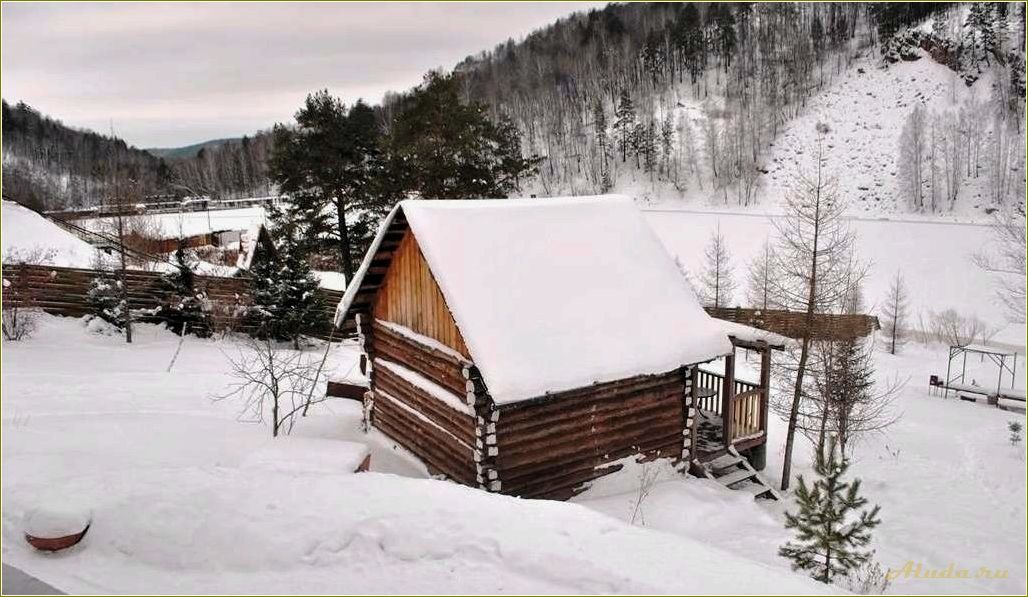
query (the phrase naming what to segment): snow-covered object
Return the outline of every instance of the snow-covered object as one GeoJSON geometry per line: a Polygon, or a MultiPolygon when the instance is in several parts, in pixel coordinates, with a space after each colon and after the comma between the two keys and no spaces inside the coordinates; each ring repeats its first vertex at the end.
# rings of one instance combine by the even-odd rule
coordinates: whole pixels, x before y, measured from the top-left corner
{"type": "Polygon", "coordinates": [[[64,502],[56,500],[49,500],[24,515],[23,530],[25,534],[37,538],[51,539],[75,535],[82,532],[92,521],[92,511],[73,502],[64,502]]]}
{"type": "Polygon", "coordinates": [[[768,331],[738,323],[725,320],[716,320],[726,335],[747,342],[765,342],[772,346],[778,346],[783,347],[789,345],[795,341],[785,336],[768,331]]]}
{"type": "Polygon", "coordinates": [[[675,264],[629,198],[618,196],[571,198],[458,201],[403,201],[391,212],[337,310],[337,321],[345,314],[393,217],[402,210],[496,404],[515,402],[547,394],[643,374],[660,373],[729,353],[732,349],[722,328],[701,308],[675,264]]]}
{"type": "Polygon", "coordinates": [[[245,458],[241,464],[241,469],[293,474],[345,474],[354,472],[369,453],[367,446],[354,442],[346,442],[333,439],[305,438],[288,436],[269,440],[266,445],[255,450],[245,458]]]}
{"type": "Polygon", "coordinates": [[[61,267],[89,268],[93,261],[95,250],[90,244],[61,228],[33,211],[14,202],[4,200],[0,214],[0,233],[3,243],[3,255],[5,259],[29,258],[35,255],[46,257],[46,264],[61,267]]]}

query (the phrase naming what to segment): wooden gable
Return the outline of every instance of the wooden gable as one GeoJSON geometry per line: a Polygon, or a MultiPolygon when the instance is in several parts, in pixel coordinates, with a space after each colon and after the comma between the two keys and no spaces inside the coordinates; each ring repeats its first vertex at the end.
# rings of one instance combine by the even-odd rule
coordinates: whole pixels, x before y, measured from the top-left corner
{"type": "Polygon", "coordinates": [[[407,229],[392,259],[375,299],[373,313],[376,319],[396,323],[435,340],[469,358],[470,354],[437,283],[411,230],[407,229]]]}

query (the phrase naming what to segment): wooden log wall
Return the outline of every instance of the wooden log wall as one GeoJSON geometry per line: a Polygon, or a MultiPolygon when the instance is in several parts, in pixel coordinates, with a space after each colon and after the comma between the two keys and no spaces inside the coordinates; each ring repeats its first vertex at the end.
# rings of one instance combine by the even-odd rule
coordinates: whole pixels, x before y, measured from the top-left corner
{"type": "Polygon", "coordinates": [[[480,486],[476,456],[479,437],[477,421],[473,414],[476,397],[473,391],[474,384],[465,378],[464,371],[473,366],[470,361],[420,342],[362,314],[356,317],[359,342],[370,364],[370,391],[366,398],[367,424],[378,429],[422,460],[430,470],[467,485],[480,486]],[[467,409],[463,413],[419,385],[411,382],[396,371],[397,366],[418,374],[448,392],[467,409]]]}
{"type": "Polygon", "coordinates": [[[641,454],[645,458],[669,457],[679,461],[683,455],[685,429],[690,418],[685,397],[689,374],[679,369],[659,375],[641,376],[587,387],[548,396],[542,399],[498,407],[495,425],[496,435],[495,465],[501,493],[532,498],[567,499],[584,489],[589,481],[622,468],[614,462],[625,457],[641,454]]]}
{"type": "MultiPolygon", "coordinates": [[[[88,292],[94,278],[102,276],[117,280],[117,272],[102,272],[98,270],[34,265],[4,265],[2,277],[17,286],[18,293],[5,293],[5,302],[12,294],[22,300],[16,306],[33,306],[55,315],[78,317],[93,313],[88,301],[88,292]]],[[[216,330],[248,331],[241,317],[243,308],[250,304],[248,279],[240,277],[224,277],[197,275],[195,279],[196,286],[205,290],[212,305],[211,316],[216,330]]],[[[168,297],[169,291],[162,281],[160,273],[138,270],[126,270],[125,275],[127,281],[130,307],[135,310],[154,309],[168,297]]],[[[330,334],[334,340],[343,340],[343,333],[331,333],[335,307],[342,296],[341,292],[321,289],[325,326],[310,335],[326,339],[330,334]]]]}
{"type": "MultiPolygon", "coordinates": [[[[745,308],[706,308],[707,313],[713,317],[773,332],[791,338],[801,338],[806,325],[806,313],[778,310],[743,309],[745,308]]],[[[812,333],[814,338],[823,339],[848,340],[866,336],[881,328],[877,317],[863,314],[815,314],[812,333]]]]}

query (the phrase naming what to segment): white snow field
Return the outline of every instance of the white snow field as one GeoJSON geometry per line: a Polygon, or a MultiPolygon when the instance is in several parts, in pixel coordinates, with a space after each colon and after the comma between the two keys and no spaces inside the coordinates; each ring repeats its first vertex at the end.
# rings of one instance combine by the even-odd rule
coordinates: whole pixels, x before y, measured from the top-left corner
{"type": "MultiPolygon", "coordinates": [[[[973,253],[988,248],[994,233],[988,225],[935,220],[911,217],[892,219],[867,219],[852,217],[848,222],[857,235],[858,256],[872,264],[863,288],[867,307],[872,313],[886,297],[890,283],[898,270],[902,272],[907,288],[912,325],[918,313],[937,312],[952,308],[964,315],[974,315],[993,326],[1006,329],[1009,325],[995,296],[994,278],[971,262],[973,253]]],[[[659,208],[645,208],[648,221],[669,251],[695,276],[704,266],[704,247],[718,224],[731,254],[738,291],[731,305],[745,306],[746,269],[751,259],[761,252],[763,244],[774,232],[774,222],[779,216],[753,212],[659,208]]],[[[1024,346],[1024,324],[1003,335],[1003,342],[1024,346]]]]}
{"type": "MultiPolygon", "coordinates": [[[[827,589],[777,563],[764,563],[678,535],[640,528],[576,504],[519,500],[425,478],[425,470],[391,448],[381,436],[359,433],[360,405],[347,400],[318,406],[316,414],[302,421],[293,435],[272,440],[267,426],[237,421],[238,404],[210,400],[228,384],[225,354],[234,352],[233,341],[186,339],[172,373],[165,372],[179,338],[153,326],[137,326],[134,345],[126,345],[120,337],[89,334],[79,320],[43,316],[37,334],[27,342],[3,344],[2,422],[3,560],[62,590],[74,593],[726,593],[818,593],[827,589]],[[43,503],[91,513],[92,525],[82,544],[56,556],[36,553],[22,539],[26,517],[43,503]],[[372,474],[346,472],[363,455],[363,443],[372,447],[372,474]]],[[[357,352],[346,344],[333,349],[330,361],[334,376],[351,371],[357,352]]]]}
{"type": "MultiPolygon", "coordinates": [[[[229,384],[225,357],[236,350],[235,340],[186,339],[171,374],[166,371],[179,338],[155,326],[138,326],[132,346],[119,337],[90,334],[80,320],[43,316],[33,338],[2,346],[3,560],[64,591],[92,593],[810,593],[829,589],[791,571],[775,550],[788,536],[781,526],[783,505],[755,501],[704,480],[664,475],[637,509],[642,465],[632,465],[568,503],[519,500],[426,478],[425,470],[378,433],[360,432],[360,405],[348,400],[324,403],[289,436],[273,440],[266,425],[238,420],[239,404],[210,399],[229,384]],[[64,512],[89,512],[93,523],[82,544],[56,556],[36,553],[22,539],[26,517],[44,504],[59,504],[64,512]],[[367,446],[372,455],[372,473],[350,474],[367,446]]],[[[884,509],[875,545],[881,565],[899,568],[909,561],[933,568],[957,567],[1007,569],[1007,579],[896,579],[891,593],[1024,593],[1025,451],[1007,444],[1006,421],[1025,418],[982,405],[927,396],[925,378],[944,364],[945,349],[909,346],[902,357],[879,356],[879,376],[912,376],[898,403],[904,418],[884,435],[871,437],[856,448],[854,472],[864,478],[865,494],[884,509]]],[[[353,374],[357,351],[346,344],[331,349],[328,369],[334,378],[353,374]]],[[[785,430],[773,420],[768,473],[773,479],[785,430]]],[[[808,469],[809,447],[801,442],[796,452],[799,472],[808,469]]]]}
{"type": "Polygon", "coordinates": [[[48,254],[47,264],[56,266],[88,268],[92,263],[95,251],[91,245],[59,227],[38,214],[14,202],[3,200],[0,215],[0,237],[2,237],[4,258],[16,261],[37,255],[48,254]]]}
{"type": "MultiPolygon", "coordinates": [[[[258,206],[233,209],[152,214],[137,216],[153,224],[154,232],[164,238],[176,238],[210,233],[220,231],[247,230],[266,221],[265,208],[258,206]]],[[[76,221],[80,226],[92,230],[110,230],[114,218],[100,217],[98,218],[87,218],[76,221]]]]}

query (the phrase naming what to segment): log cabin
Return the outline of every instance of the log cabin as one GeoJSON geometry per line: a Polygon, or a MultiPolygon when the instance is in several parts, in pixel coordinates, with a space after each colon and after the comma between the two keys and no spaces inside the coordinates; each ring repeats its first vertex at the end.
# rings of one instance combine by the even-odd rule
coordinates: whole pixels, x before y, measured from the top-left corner
{"type": "Polygon", "coordinates": [[[700,305],[678,267],[629,197],[606,197],[456,201],[405,200],[388,214],[337,310],[336,325],[356,333],[362,350],[361,365],[370,382],[364,398],[366,424],[379,430],[420,459],[431,472],[483,490],[530,498],[566,499],[585,489],[594,479],[620,469],[627,459],[669,458],[683,472],[736,450],[762,468],[767,426],[771,350],[786,341],[775,334],[710,317],[700,305]],[[741,347],[760,355],[759,380],[749,383],[735,378],[735,353],[741,347]]]}

